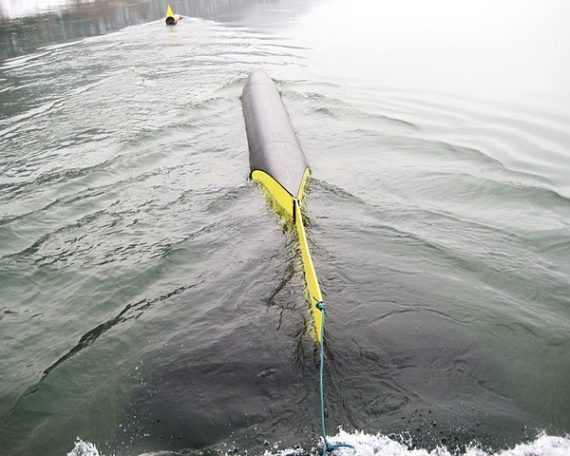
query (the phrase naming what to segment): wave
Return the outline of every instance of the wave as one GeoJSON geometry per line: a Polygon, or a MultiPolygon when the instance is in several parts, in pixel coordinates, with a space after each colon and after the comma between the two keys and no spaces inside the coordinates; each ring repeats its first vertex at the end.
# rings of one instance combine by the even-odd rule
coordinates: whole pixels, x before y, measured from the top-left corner
{"type": "Polygon", "coordinates": [[[361,432],[350,433],[340,430],[338,434],[330,439],[334,442],[339,441],[353,446],[355,450],[342,448],[334,452],[339,456],[369,456],[378,454],[384,456],[456,456],[460,455],[467,456],[559,456],[569,455],[570,450],[570,436],[562,437],[552,436],[542,433],[532,442],[518,444],[513,448],[497,451],[490,449],[484,450],[475,442],[468,446],[464,452],[459,453],[455,450],[440,446],[431,450],[414,448],[411,443],[405,444],[381,434],[372,435],[361,432]]]}
{"type": "MultiPolygon", "coordinates": [[[[417,448],[410,442],[403,443],[391,437],[381,434],[369,434],[362,432],[349,433],[341,429],[337,435],[329,438],[329,442],[341,442],[352,446],[354,448],[341,448],[334,451],[335,456],[372,456],[376,455],[387,456],[523,456],[567,456],[570,452],[570,436],[551,436],[543,432],[530,442],[517,444],[512,448],[500,450],[482,449],[477,442],[473,442],[462,452],[442,446],[438,446],[432,450],[417,448]]],[[[270,450],[265,450],[262,456],[301,456],[319,454],[321,450],[312,448],[308,451],[300,448],[290,449],[279,449],[277,444],[270,450]]],[[[66,456],[104,456],[93,443],[86,442],[78,438],[75,442],[75,446],[66,456]]],[[[178,452],[162,451],[142,454],[138,456],[184,456],[209,454],[209,451],[195,450],[187,450],[178,452]]],[[[235,450],[233,449],[225,453],[226,455],[235,450]]]]}

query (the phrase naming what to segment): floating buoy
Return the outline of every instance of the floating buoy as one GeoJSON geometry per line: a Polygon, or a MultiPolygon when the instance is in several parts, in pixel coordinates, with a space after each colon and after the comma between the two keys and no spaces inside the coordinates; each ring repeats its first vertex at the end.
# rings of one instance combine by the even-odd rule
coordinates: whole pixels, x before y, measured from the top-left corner
{"type": "Polygon", "coordinates": [[[278,91],[270,77],[263,70],[257,70],[250,73],[243,91],[242,102],[249,148],[250,176],[253,180],[258,182],[265,188],[274,207],[280,214],[293,223],[297,231],[307,287],[310,308],[313,316],[315,341],[320,344],[322,337],[322,313],[318,306],[323,300],[318,280],[309,249],[301,211],[301,205],[310,172],[303,151],[295,133],[278,91]]]}
{"type": "Polygon", "coordinates": [[[180,20],[180,16],[179,15],[175,15],[170,5],[171,4],[168,4],[166,14],[165,21],[166,25],[176,25],[179,20],[180,20]]]}
{"type": "Polygon", "coordinates": [[[322,456],[326,456],[341,448],[350,448],[354,451],[354,446],[344,443],[332,443],[327,439],[324,385],[324,374],[325,352],[324,342],[325,306],[319,283],[309,249],[301,209],[301,205],[310,172],[307,162],[275,84],[265,72],[257,70],[250,73],[243,90],[242,101],[249,150],[250,170],[250,178],[262,185],[276,212],[292,223],[297,231],[310,308],[313,316],[315,340],[319,346],[320,361],[319,374],[322,439],[322,456]]]}

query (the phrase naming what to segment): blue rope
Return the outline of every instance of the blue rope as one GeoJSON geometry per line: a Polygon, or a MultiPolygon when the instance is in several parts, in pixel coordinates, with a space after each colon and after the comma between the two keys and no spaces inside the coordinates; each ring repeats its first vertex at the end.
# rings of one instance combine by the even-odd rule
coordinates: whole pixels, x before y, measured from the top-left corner
{"type": "Polygon", "coordinates": [[[330,444],[327,439],[326,427],[325,410],[324,387],[324,333],[326,314],[325,310],[326,302],[322,301],[318,301],[315,305],[322,313],[321,337],[320,344],[320,398],[321,418],[321,422],[323,441],[323,449],[322,456],[326,456],[328,452],[332,452],[339,448],[350,448],[354,450],[354,446],[347,444],[330,444]]]}

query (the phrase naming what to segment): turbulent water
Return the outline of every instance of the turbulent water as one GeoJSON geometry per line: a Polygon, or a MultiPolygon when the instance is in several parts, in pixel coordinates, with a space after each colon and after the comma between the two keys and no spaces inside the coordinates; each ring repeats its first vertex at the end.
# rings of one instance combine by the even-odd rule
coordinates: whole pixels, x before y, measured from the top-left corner
{"type": "Polygon", "coordinates": [[[249,165],[240,94],[249,70],[262,67],[275,79],[313,172],[306,204],[309,241],[328,306],[326,383],[330,440],[353,444],[337,454],[381,455],[569,455],[570,447],[570,99],[564,76],[570,49],[566,4],[531,2],[521,11],[508,1],[489,16],[490,3],[477,1],[460,10],[451,2],[437,2],[433,10],[416,1],[385,9],[372,2],[317,1],[217,3],[217,11],[193,10],[173,29],[158,19],[100,35],[49,44],[0,63],[0,455],[92,455],[302,454],[315,451],[319,440],[318,354],[313,341],[295,235],[271,210],[258,187],[248,180],[249,165]],[[509,17],[509,28],[497,25],[509,17]]]}

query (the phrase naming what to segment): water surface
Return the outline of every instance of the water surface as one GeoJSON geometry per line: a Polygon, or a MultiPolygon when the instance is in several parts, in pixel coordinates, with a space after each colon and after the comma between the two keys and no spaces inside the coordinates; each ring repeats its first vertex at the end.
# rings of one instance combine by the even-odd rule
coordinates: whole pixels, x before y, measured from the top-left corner
{"type": "Polygon", "coordinates": [[[390,6],[364,1],[313,1],[182,3],[177,10],[188,16],[172,29],[160,21],[164,5],[98,2],[46,7],[40,15],[14,14],[1,24],[2,48],[9,50],[0,66],[0,447],[6,455],[95,453],[94,444],[103,455],[192,454],[208,449],[256,454],[296,447],[308,452],[319,442],[317,361],[294,234],[271,212],[259,189],[248,180],[248,154],[239,96],[249,70],[262,67],[275,79],[313,171],[307,205],[309,242],[329,308],[327,382],[330,433],[357,445],[358,454],[405,454],[415,446],[423,455],[439,446],[471,455],[485,453],[558,455],[570,451],[570,357],[570,146],[567,70],[570,41],[566,3],[472,2],[460,7],[453,2],[406,2],[390,6]],[[28,40],[9,41],[5,32],[32,23],[28,40]],[[127,19],[96,29],[93,24],[119,10],[127,19]],[[72,31],[66,35],[50,32],[57,21],[72,31]]]}

